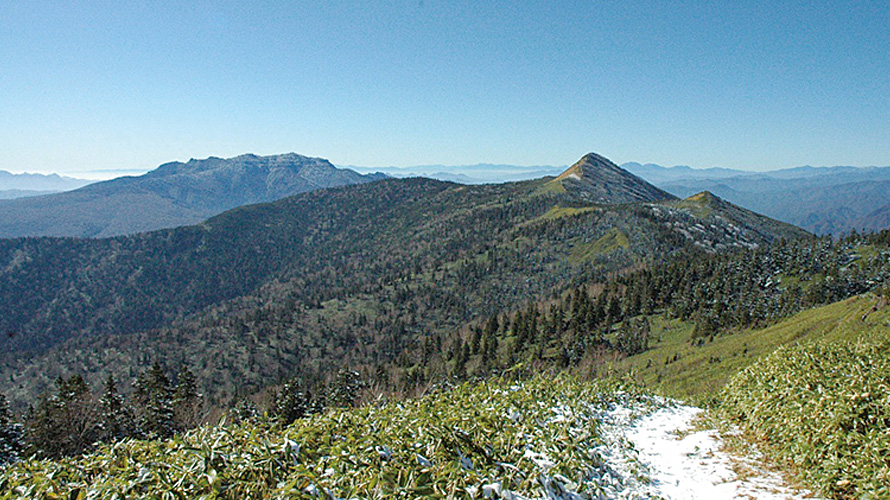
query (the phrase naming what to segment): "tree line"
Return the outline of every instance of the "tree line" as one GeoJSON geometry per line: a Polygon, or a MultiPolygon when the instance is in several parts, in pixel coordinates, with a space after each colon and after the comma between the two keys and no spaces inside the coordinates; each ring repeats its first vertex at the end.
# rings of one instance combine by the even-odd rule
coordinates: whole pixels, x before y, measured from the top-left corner
{"type": "Polygon", "coordinates": [[[5,395],[0,400],[3,404],[0,410],[0,447],[8,450],[2,459],[9,461],[21,456],[33,456],[52,458],[80,454],[91,450],[99,443],[129,438],[148,439],[166,439],[181,431],[197,426],[205,420],[203,398],[197,390],[196,379],[188,368],[182,367],[172,379],[158,362],[134,379],[130,396],[122,394],[120,384],[112,375],[107,378],[101,391],[95,393],[80,374],[57,378],[53,389],[44,393],[25,412],[20,423],[14,421],[5,395]]]}
{"type": "MultiPolygon", "coordinates": [[[[53,459],[87,453],[101,444],[127,439],[166,439],[205,423],[208,415],[203,396],[197,392],[196,378],[188,368],[183,367],[172,378],[157,361],[133,381],[131,394],[123,395],[118,381],[109,375],[100,392],[94,393],[81,375],[57,378],[54,389],[41,395],[35,405],[29,406],[19,423],[11,411],[6,396],[0,393],[0,465],[31,456],[53,459]]],[[[256,403],[246,398],[237,400],[226,413],[227,422],[262,421],[279,425],[288,425],[305,416],[321,412],[330,407],[351,407],[358,403],[360,394],[367,386],[358,373],[350,370],[339,370],[328,383],[311,387],[295,377],[287,381],[276,391],[271,391],[265,411],[261,411],[256,403]]]]}

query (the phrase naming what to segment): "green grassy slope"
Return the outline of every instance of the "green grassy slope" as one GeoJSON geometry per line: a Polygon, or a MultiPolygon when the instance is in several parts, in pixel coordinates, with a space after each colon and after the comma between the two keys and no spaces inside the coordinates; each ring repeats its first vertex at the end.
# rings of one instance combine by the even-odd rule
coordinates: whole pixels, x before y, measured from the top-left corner
{"type": "Polygon", "coordinates": [[[743,369],[782,346],[811,342],[819,340],[849,342],[864,340],[880,340],[890,337],[890,306],[871,312],[878,299],[872,295],[863,295],[826,306],[804,311],[763,329],[746,329],[735,333],[718,336],[697,346],[691,343],[693,325],[689,322],[667,319],[661,316],[651,319],[653,343],[650,350],[617,362],[614,367],[619,371],[632,370],[637,378],[647,387],[669,396],[701,403],[716,397],[728,381],[743,369]]]}
{"type": "Polygon", "coordinates": [[[890,374],[890,310],[885,299],[868,294],[796,314],[769,327],[724,334],[698,345],[690,342],[693,324],[659,316],[650,320],[654,341],[651,350],[615,363],[614,369],[631,372],[649,390],[703,404],[710,404],[718,421],[742,428],[746,440],[756,443],[779,468],[790,472],[800,484],[827,498],[890,498],[890,374]]]}
{"type": "Polygon", "coordinates": [[[881,341],[824,341],[780,348],[734,377],[721,394],[720,415],[739,426],[781,466],[794,472],[800,482],[829,498],[890,498],[890,345],[889,327],[885,326],[881,341]]]}

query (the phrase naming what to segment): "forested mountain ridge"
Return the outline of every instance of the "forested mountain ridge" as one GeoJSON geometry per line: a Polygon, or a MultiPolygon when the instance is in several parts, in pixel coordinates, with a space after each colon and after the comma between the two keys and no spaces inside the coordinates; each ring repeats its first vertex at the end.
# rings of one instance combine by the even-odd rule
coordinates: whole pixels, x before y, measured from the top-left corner
{"type": "Polygon", "coordinates": [[[103,237],[128,234],[197,223],[207,218],[238,206],[271,201],[310,190],[373,181],[384,177],[378,174],[362,175],[350,170],[338,169],[326,160],[290,154],[268,156],[244,155],[227,159],[215,158],[167,163],[139,177],[124,177],[95,183],[73,191],[23,199],[0,201],[0,237],[46,236],[103,237]]]}
{"type": "MultiPolygon", "coordinates": [[[[464,186],[425,179],[392,179],[301,194],[281,201],[238,208],[195,226],[99,240],[40,238],[0,240],[0,324],[3,352],[0,389],[20,402],[44,390],[57,376],[83,372],[95,380],[112,373],[124,381],[155,360],[192,366],[214,405],[296,374],[311,379],[342,363],[361,368],[392,360],[433,333],[453,331],[472,319],[515,309],[518,304],[560,292],[580,282],[601,281],[611,274],[679,252],[755,246],[778,239],[800,237],[807,233],[738,208],[714,198],[614,204],[592,204],[590,191],[600,185],[547,179],[498,185],[464,186]]],[[[631,175],[612,186],[612,195],[622,200],[659,194],[631,175]]]]}

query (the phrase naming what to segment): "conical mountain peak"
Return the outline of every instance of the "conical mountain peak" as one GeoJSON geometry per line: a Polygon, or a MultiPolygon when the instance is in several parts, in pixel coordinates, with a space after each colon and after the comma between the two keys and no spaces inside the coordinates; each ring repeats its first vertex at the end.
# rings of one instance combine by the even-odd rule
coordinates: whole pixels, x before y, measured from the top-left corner
{"type": "Polygon", "coordinates": [[[625,170],[606,158],[595,153],[588,153],[551,182],[558,183],[568,191],[587,201],[606,204],[661,201],[675,199],[675,197],[625,170]]]}
{"type": "Polygon", "coordinates": [[[725,202],[723,200],[709,191],[706,190],[699,193],[686,198],[686,202],[687,201],[697,202],[703,204],[711,204],[725,202]]]}

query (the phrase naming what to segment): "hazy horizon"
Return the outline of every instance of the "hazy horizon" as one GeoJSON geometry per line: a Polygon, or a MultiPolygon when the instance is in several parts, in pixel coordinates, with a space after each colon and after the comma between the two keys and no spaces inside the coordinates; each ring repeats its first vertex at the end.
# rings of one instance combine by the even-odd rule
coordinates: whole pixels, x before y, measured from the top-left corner
{"type": "Polygon", "coordinates": [[[885,47],[890,46],[890,5],[879,2],[851,5],[830,2],[778,4],[739,2],[653,4],[640,1],[594,4],[570,1],[479,4],[474,2],[408,1],[381,4],[340,0],[318,4],[257,4],[253,2],[120,4],[97,1],[72,4],[10,1],[0,6],[0,59],[6,75],[0,82],[0,168],[12,171],[51,171],[66,175],[93,170],[146,171],[171,160],[293,151],[330,160],[334,165],[411,166],[426,164],[463,165],[480,162],[517,165],[570,164],[592,149],[615,161],[763,170],[795,165],[890,165],[890,86],[884,85],[890,66],[885,47]]]}
{"type": "MultiPolygon", "coordinates": [[[[353,169],[362,173],[370,173],[378,169],[383,172],[390,170],[398,170],[407,173],[414,171],[427,171],[435,169],[444,169],[446,174],[450,171],[461,172],[478,167],[499,167],[526,170],[566,169],[574,162],[563,165],[550,164],[530,165],[522,165],[486,162],[481,162],[469,164],[450,165],[431,163],[403,166],[391,165],[374,166],[362,165],[342,165],[331,162],[335,167],[353,169]]],[[[99,181],[110,180],[121,177],[142,175],[157,168],[162,164],[177,161],[185,163],[189,159],[166,161],[148,169],[100,169],[81,171],[20,171],[0,167],[0,171],[4,171],[17,175],[23,174],[54,175],[84,180],[99,181]]],[[[691,166],[687,164],[665,165],[649,161],[630,161],[618,163],[621,167],[628,164],[653,165],[667,169],[678,168],[690,168],[695,171],[700,171],[714,169],[724,169],[755,173],[765,173],[798,168],[831,168],[836,167],[871,168],[884,168],[890,165],[851,165],[847,164],[831,165],[804,165],[784,166],[767,169],[751,169],[728,167],[718,165],[705,167],[691,166]]]]}

